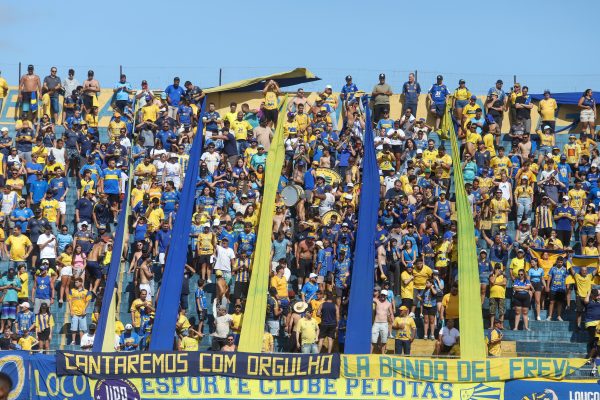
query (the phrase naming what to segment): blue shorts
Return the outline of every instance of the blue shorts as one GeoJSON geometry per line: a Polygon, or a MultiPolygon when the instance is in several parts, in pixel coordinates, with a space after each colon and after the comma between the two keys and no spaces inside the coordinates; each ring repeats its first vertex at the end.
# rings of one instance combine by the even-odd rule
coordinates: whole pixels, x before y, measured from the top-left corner
{"type": "Polygon", "coordinates": [[[455,103],[455,108],[464,108],[469,102],[469,100],[456,100],[455,103]]]}
{"type": "Polygon", "coordinates": [[[96,261],[87,261],[87,267],[90,272],[91,277],[95,279],[101,279],[102,277],[102,270],[98,262],[96,261]]]}
{"type": "Polygon", "coordinates": [[[71,329],[70,327],[71,332],[88,332],[87,321],[85,314],[84,316],[72,316],[71,321],[71,329]]]}
{"type": "Polygon", "coordinates": [[[435,113],[438,117],[442,117],[444,115],[446,106],[446,103],[436,103],[432,105],[431,110],[435,112],[435,113]]]}
{"type": "Polygon", "coordinates": [[[34,92],[23,92],[22,95],[22,101],[21,99],[22,105],[22,111],[27,112],[30,110],[31,105],[31,101],[32,93],[34,92]]]}
{"type": "Polygon", "coordinates": [[[595,227],[593,226],[583,226],[580,233],[582,235],[590,236],[594,236],[595,234],[595,227]]]}

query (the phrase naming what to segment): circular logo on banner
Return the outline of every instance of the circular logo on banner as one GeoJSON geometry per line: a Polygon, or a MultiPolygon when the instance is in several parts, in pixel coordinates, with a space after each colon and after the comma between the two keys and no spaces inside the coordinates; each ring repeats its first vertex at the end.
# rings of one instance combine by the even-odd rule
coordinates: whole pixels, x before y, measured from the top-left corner
{"type": "Polygon", "coordinates": [[[125,379],[110,379],[108,380],[101,380],[97,382],[94,391],[94,400],[140,400],[141,398],[137,389],[129,380],[125,379]]]}

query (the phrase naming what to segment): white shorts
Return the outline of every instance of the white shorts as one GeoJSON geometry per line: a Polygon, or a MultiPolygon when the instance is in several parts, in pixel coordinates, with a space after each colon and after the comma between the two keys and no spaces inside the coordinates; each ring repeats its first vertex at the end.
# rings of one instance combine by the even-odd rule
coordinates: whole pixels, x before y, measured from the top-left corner
{"type": "Polygon", "coordinates": [[[381,343],[383,344],[387,343],[389,332],[388,322],[374,322],[372,329],[372,344],[377,344],[379,339],[381,339],[381,343]]]}
{"type": "Polygon", "coordinates": [[[72,266],[63,266],[60,270],[60,277],[67,276],[73,276],[73,271],[72,266]]]}
{"type": "Polygon", "coordinates": [[[147,297],[148,301],[152,301],[153,293],[153,285],[149,284],[140,284],[139,287],[140,291],[142,290],[146,290],[147,292],[147,297]]]}
{"type": "Polygon", "coordinates": [[[595,118],[594,110],[592,109],[585,109],[587,110],[582,110],[580,113],[580,121],[584,123],[590,122],[594,122],[595,118]]]}
{"type": "Polygon", "coordinates": [[[158,259],[159,257],[159,263],[162,265],[166,264],[165,263],[165,254],[167,253],[159,253],[158,259]]]}
{"type": "Polygon", "coordinates": [[[65,215],[66,213],[66,202],[64,201],[59,201],[58,204],[59,204],[59,208],[61,215],[65,215]]]}

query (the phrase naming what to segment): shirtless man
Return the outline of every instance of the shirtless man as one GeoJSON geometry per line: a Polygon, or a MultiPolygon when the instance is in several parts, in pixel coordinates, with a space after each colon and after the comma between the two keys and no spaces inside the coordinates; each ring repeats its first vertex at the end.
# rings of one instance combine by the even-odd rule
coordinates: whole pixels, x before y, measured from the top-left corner
{"type": "Polygon", "coordinates": [[[41,101],[41,89],[42,87],[40,77],[34,73],[34,66],[30,64],[28,67],[27,73],[21,77],[19,84],[19,90],[18,101],[22,104],[23,119],[26,114],[33,122],[35,113],[31,112],[31,101],[34,92],[38,102],[41,101]]]}
{"type": "Polygon", "coordinates": [[[83,86],[83,101],[86,112],[90,110],[94,104],[93,103],[93,97],[100,93],[100,85],[98,81],[94,77],[94,71],[89,69],[88,74],[88,78],[84,81],[83,86]]]}
{"type": "Polygon", "coordinates": [[[299,104],[303,104],[306,107],[310,107],[310,105],[308,101],[304,95],[304,90],[301,88],[299,88],[296,94],[289,103],[288,106],[288,111],[290,112],[294,112],[296,111],[299,104]]]}
{"type": "Polygon", "coordinates": [[[105,245],[105,241],[101,239],[98,239],[93,246],[87,258],[87,267],[93,280],[93,282],[90,287],[90,291],[92,292],[92,296],[95,298],[99,286],[101,281],[102,275],[102,271],[98,261],[101,256],[104,252],[105,245]]]}
{"type": "Polygon", "coordinates": [[[522,162],[528,161],[528,157],[531,152],[532,144],[530,140],[530,136],[529,133],[525,132],[522,136],[522,140],[520,144],[519,142],[518,148],[518,152],[521,157],[522,162]]]}
{"type": "Polygon", "coordinates": [[[136,269],[139,274],[138,282],[140,291],[145,289],[147,292],[147,299],[151,302],[154,294],[153,287],[153,281],[154,273],[152,272],[150,267],[152,263],[151,259],[147,256],[140,265],[138,268],[136,265],[136,269]]]}
{"type": "Polygon", "coordinates": [[[302,289],[302,284],[309,281],[309,275],[314,272],[315,258],[315,245],[314,236],[310,235],[305,239],[297,244],[295,254],[299,289],[302,289]]]}
{"type": "Polygon", "coordinates": [[[385,290],[381,290],[376,300],[374,300],[375,308],[375,317],[372,329],[371,346],[371,354],[376,346],[378,346],[378,340],[381,339],[381,353],[386,354],[386,345],[389,333],[389,325],[393,320],[392,304],[387,299],[388,292],[385,290]]]}

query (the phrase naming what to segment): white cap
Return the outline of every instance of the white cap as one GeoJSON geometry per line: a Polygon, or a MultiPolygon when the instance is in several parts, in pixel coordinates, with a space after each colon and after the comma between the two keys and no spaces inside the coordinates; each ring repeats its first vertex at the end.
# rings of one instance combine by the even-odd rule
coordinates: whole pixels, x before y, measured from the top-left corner
{"type": "Polygon", "coordinates": [[[423,152],[423,150],[421,149],[417,149],[416,153],[418,154],[422,154],[423,152]]]}
{"type": "Polygon", "coordinates": [[[352,200],[353,196],[351,194],[347,193],[345,195],[344,193],[344,198],[350,200],[352,200]]]}
{"type": "Polygon", "coordinates": [[[133,328],[132,324],[129,324],[129,323],[125,325],[125,330],[132,330],[133,328]]]}
{"type": "Polygon", "coordinates": [[[550,129],[551,131],[551,127],[548,125],[546,125],[543,127],[543,131],[544,130],[550,129]]]}
{"type": "Polygon", "coordinates": [[[350,182],[345,185],[348,187],[354,187],[354,184],[351,182],[350,182]]]}
{"type": "Polygon", "coordinates": [[[317,274],[313,273],[312,272],[309,276],[309,278],[316,278],[318,277],[317,274]]]}
{"type": "Polygon", "coordinates": [[[384,295],[386,296],[388,295],[388,291],[386,290],[381,290],[380,293],[380,295],[384,295]]]}
{"type": "Polygon", "coordinates": [[[563,196],[563,200],[570,200],[570,197],[568,196],[563,196]]]}
{"type": "Polygon", "coordinates": [[[330,84],[326,85],[325,89],[326,88],[327,89],[332,89],[332,85],[328,85],[330,84]]]}
{"type": "Polygon", "coordinates": [[[210,223],[205,223],[203,226],[203,228],[210,228],[211,227],[210,223]]]}
{"type": "Polygon", "coordinates": [[[215,219],[213,222],[213,226],[218,226],[220,225],[220,221],[219,219],[215,219]]]}
{"type": "Polygon", "coordinates": [[[552,158],[553,157],[552,153],[547,153],[547,155],[545,155],[549,158],[552,158]]]}
{"type": "Polygon", "coordinates": [[[23,302],[22,304],[21,302],[21,307],[26,308],[28,308],[29,310],[30,306],[30,303],[28,302],[23,302]]]}
{"type": "Polygon", "coordinates": [[[2,127],[0,130],[0,131],[4,132],[8,132],[10,130],[6,127],[2,127]]]}
{"type": "Polygon", "coordinates": [[[525,180],[529,180],[528,176],[526,175],[524,175],[520,177],[522,178],[520,179],[525,180]]]}
{"type": "Polygon", "coordinates": [[[322,241],[318,241],[314,244],[316,244],[316,246],[323,248],[324,246],[323,242],[322,241]]]}
{"type": "Polygon", "coordinates": [[[591,166],[592,167],[596,167],[597,169],[598,165],[596,163],[592,163],[591,166]]]}

